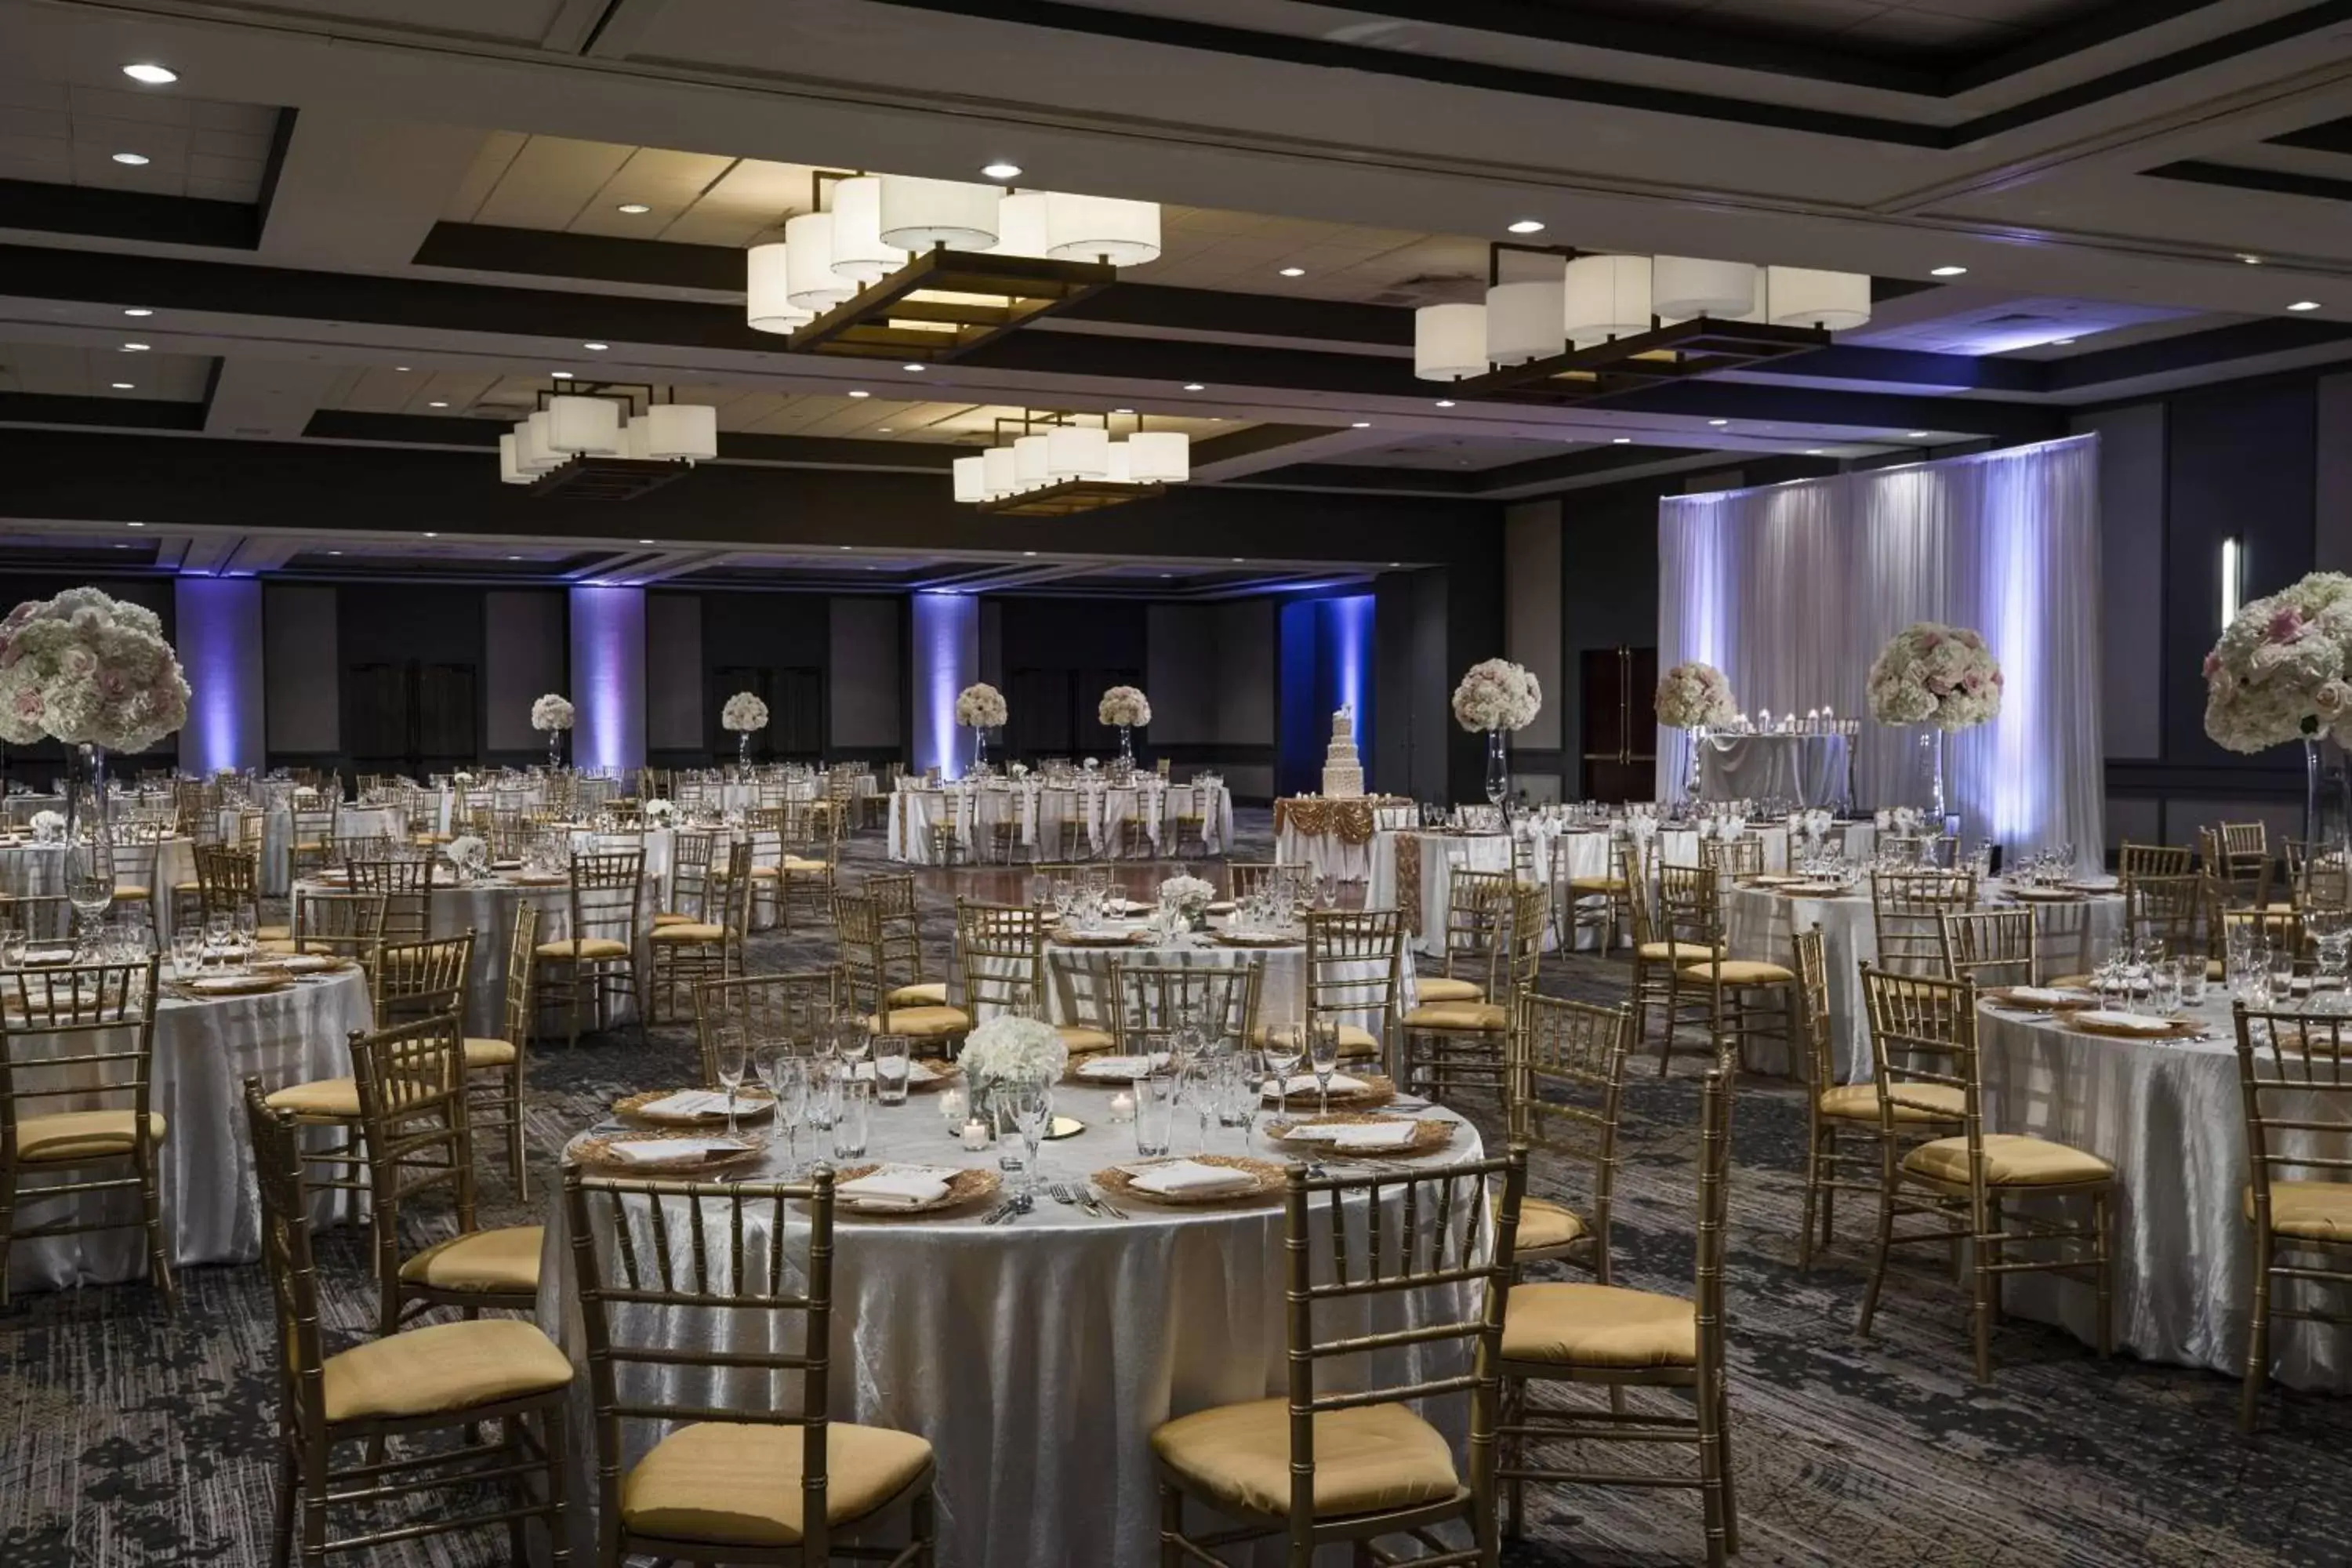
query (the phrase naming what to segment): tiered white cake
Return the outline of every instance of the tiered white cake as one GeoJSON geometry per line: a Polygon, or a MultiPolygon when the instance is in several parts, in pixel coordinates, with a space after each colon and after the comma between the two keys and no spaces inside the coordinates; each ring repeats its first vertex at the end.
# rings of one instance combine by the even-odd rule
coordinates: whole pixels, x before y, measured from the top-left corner
{"type": "Polygon", "coordinates": [[[1331,736],[1322,773],[1322,795],[1327,798],[1360,798],[1363,794],[1363,774],[1355,741],[1351,710],[1343,708],[1333,714],[1331,736]]]}

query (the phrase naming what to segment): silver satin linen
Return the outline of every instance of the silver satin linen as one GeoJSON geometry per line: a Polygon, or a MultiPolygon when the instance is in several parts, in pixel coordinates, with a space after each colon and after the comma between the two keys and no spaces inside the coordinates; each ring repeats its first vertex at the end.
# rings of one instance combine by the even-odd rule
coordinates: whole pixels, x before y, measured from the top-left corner
{"type": "Polygon", "coordinates": [[[1847,804],[1848,743],[1843,734],[1753,734],[1709,735],[1700,743],[1699,797],[1702,801],[1792,801],[1804,809],[1833,808],[1847,804]]]}

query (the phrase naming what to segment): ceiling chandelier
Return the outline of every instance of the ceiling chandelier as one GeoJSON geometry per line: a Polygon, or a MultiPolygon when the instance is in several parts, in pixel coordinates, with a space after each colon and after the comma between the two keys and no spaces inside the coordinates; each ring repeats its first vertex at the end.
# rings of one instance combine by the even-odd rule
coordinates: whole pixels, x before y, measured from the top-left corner
{"type": "Polygon", "coordinates": [[[571,499],[629,500],[679,477],[696,463],[717,457],[716,408],[709,405],[656,401],[656,389],[648,385],[570,381],[562,392],[540,391],[538,409],[499,437],[500,479],[503,483],[532,486],[533,495],[562,494],[571,499]]]}
{"type": "Polygon", "coordinates": [[[1024,412],[1020,416],[997,418],[995,444],[982,453],[956,459],[952,465],[954,499],[993,515],[1066,516],[1158,495],[1169,485],[1190,480],[1189,437],[1183,432],[1144,430],[1139,416],[1125,439],[1113,440],[1109,416],[1024,412]],[[1100,426],[1079,421],[1099,416],[1100,426]]]}
{"type": "Polygon", "coordinates": [[[1490,246],[1489,284],[1483,301],[1425,306],[1415,311],[1415,375],[1453,384],[1462,394],[1581,399],[1658,380],[1685,379],[1826,346],[1832,332],[1860,327],[1871,320],[1871,278],[1859,274],[1676,257],[1572,253],[1528,244],[1490,246]]]}
{"type": "Polygon", "coordinates": [[[1160,255],[1160,212],[1156,203],[1034,191],[915,177],[819,171],[808,211],[786,219],[783,240],[750,247],[746,260],[747,323],[756,331],[788,335],[791,351],[926,362],[950,360],[1042,314],[1062,308],[1115,280],[1117,268],[1148,263],[1160,255]]]}

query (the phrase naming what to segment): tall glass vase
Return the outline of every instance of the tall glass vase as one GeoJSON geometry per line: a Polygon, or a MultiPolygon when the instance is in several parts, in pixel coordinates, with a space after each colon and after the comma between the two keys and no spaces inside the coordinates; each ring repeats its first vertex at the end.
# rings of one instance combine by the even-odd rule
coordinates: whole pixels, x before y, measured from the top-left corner
{"type": "Polygon", "coordinates": [[[988,763],[989,734],[987,727],[976,725],[972,727],[973,743],[971,773],[976,777],[984,774],[988,763]]]}
{"type": "Polygon", "coordinates": [[[90,744],[70,744],[68,748],[68,771],[64,787],[67,843],[74,845],[89,842],[111,844],[110,803],[105,748],[90,744]]]}
{"type": "Polygon", "coordinates": [[[1118,764],[1124,770],[1131,772],[1135,762],[1132,743],[1131,726],[1122,724],[1118,726],[1118,764]]]}
{"type": "Polygon", "coordinates": [[[751,772],[751,733],[748,731],[739,731],[738,763],[740,771],[747,779],[751,772]]]}
{"type": "Polygon", "coordinates": [[[1948,824],[1945,753],[1946,731],[1939,727],[1924,727],[1917,735],[1916,753],[1916,788],[1914,794],[1937,834],[1945,831],[1948,824]]]}
{"type": "Polygon", "coordinates": [[[1507,804],[1510,794],[1509,764],[1507,731],[1499,728],[1488,730],[1485,790],[1487,800],[1508,817],[1507,804]]]}
{"type": "Polygon", "coordinates": [[[2343,745],[2332,738],[2305,737],[2306,790],[2304,832],[2307,858],[2315,861],[2327,855],[2342,855],[2352,837],[2352,772],[2343,745]]]}
{"type": "Polygon", "coordinates": [[[1688,766],[1685,785],[1685,802],[1695,804],[1700,799],[1702,753],[1708,731],[1705,725],[1692,727],[1687,732],[1688,766]]]}
{"type": "Polygon", "coordinates": [[[549,759],[548,765],[551,773],[560,771],[562,765],[562,738],[564,731],[559,729],[551,729],[548,732],[549,759]]]}

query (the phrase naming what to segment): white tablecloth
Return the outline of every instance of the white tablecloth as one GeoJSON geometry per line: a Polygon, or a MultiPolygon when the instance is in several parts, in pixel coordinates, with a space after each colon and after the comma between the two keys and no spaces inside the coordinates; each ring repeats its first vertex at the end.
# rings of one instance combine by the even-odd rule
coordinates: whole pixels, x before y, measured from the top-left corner
{"type": "MultiPolygon", "coordinates": [[[[2210,1040],[2154,1044],[2075,1033],[2058,1024],[1979,1009],[1986,1131],[2042,1136],[2095,1153],[2116,1166],[2114,1329],[2116,1344],[2147,1359],[2241,1374],[2246,1352],[2254,1247],[2242,1199],[2250,1175],[2230,1004],[2215,986],[2196,1014],[2218,1037],[2210,1040]]],[[[2352,1393],[2352,1331],[2273,1316],[2271,1332],[2276,1376],[2295,1386],[2352,1393]]],[[[2062,1324],[2087,1342],[2095,1341],[2095,1300],[2089,1284],[2025,1274],[2010,1279],[2005,1303],[2019,1315],[2062,1324]]],[[[2333,1153],[2352,1153],[2352,1126],[2333,1153]]]]}
{"type": "MultiPolygon", "coordinates": [[[[371,1026],[369,1001],[363,975],[356,970],[297,984],[290,991],[202,1002],[165,1000],[158,1006],[151,1105],[168,1123],[161,1161],[161,1188],[173,1258],[177,1266],[251,1261],[259,1257],[259,1204],[245,1123],[242,1080],[257,1074],[268,1088],[351,1074],[348,1034],[371,1026]]],[[[144,1237],[135,1224],[131,1227],[18,1244],[12,1257],[12,1288],[28,1289],[122,1280],[144,1274],[144,1237]]],[[[78,1199],[86,1215],[137,1214],[125,1194],[100,1194],[78,1199]]],[[[19,1200],[18,1223],[37,1226],[60,1216],[56,1204],[33,1205],[19,1200]]],[[[121,1107],[125,1100],[119,1096],[90,1100],[89,1108],[121,1107]]],[[[42,1111],[75,1109],[72,1102],[50,1100],[36,1108],[42,1111]]]]}
{"type": "MultiPolygon", "coordinates": [[[[1698,832],[1691,827],[1670,827],[1660,830],[1654,846],[1654,854],[1664,863],[1687,866],[1699,864],[1698,832]]],[[[1744,831],[1755,833],[1761,841],[1765,870],[1771,873],[1789,870],[1789,831],[1784,822],[1750,824],[1744,831]]],[[[1831,832],[1842,839],[1845,859],[1867,864],[1875,853],[1876,828],[1869,822],[1834,824],[1831,832]]]]}
{"type": "Polygon", "coordinates": [[[1065,791],[1030,785],[1004,788],[901,789],[892,794],[887,850],[893,860],[913,864],[933,863],[932,827],[951,823],[966,860],[981,859],[992,852],[994,823],[1017,822],[1021,854],[1031,859],[1061,858],[1063,824],[1075,811],[1083,825],[1082,858],[1116,858],[1123,855],[1121,824],[1139,819],[1147,822],[1157,858],[1176,858],[1193,847],[1193,841],[1177,842],[1175,820],[1180,816],[1203,815],[1209,853],[1221,853],[1234,835],[1231,793],[1223,785],[1165,784],[1150,779],[1129,786],[1107,786],[1065,791]]]}
{"type": "MultiPolygon", "coordinates": [[[[1280,1205],[1192,1212],[1124,1204],[1130,1219],[1097,1219],[1040,1196],[1035,1210],[1008,1225],[982,1227],[975,1218],[875,1221],[842,1215],[835,1234],[833,1409],[835,1417],[919,1432],[935,1447],[941,1568],[1147,1568],[1158,1561],[1157,1490],[1148,1434],[1161,1421],[1205,1407],[1279,1394],[1285,1388],[1283,1217],[1280,1205]]],[[[1046,1181],[1075,1179],[1135,1156],[1131,1128],[1110,1122],[1108,1090],[1062,1086],[1055,1106],[1088,1124],[1086,1131],[1042,1149],[1046,1181]]],[[[917,1094],[903,1108],[877,1109],[867,1158],[953,1166],[986,1163],[992,1154],[967,1154],[946,1135],[932,1096],[917,1094]]],[[[585,1354],[571,1289],[571,1249],[560,1204],[546,1233],[540,1322],[580,1360],[585,1354]]],[[[575,1554],[585,1551],[595,1507],[587,1380],[573,1394],[575,1554]]],[[[1460,1363],[1449,1347],[1402,1352],[1374,1368],[1383,1382],[1448,1373],[1460,1363]]],[[[735,1312],[723,1348],[770,1343],[767,1314],[735,1312]]],[[[1409,1326],[1398,1298],[1384,1298],[1381,1318],[1357,1331],[1334,1313],[1321,1331],[1374,1331],[1409,1326]]],[[[665,1393],[697,1401],[725,1385],[672,1371],[665,1393]]],[[[769,1237],[763,1226],[745,1232],[746,1269],[766,1269],[769,1237]]],[[[648,1206],[636,1203],[630,1216],[641,1258],[654,1244],[648,1206]]],[[[709,1256],[723,1268],[731,1243],[709,1210],[709,1256]]],[[[1449,1153],[1465,1162],[1483,1153],[1475,1131],[1465,1126],[1449,1153]]],[[[671,1245],[690,1247],[686,1205],[671,1203],[671,1245]]],[[[1212,1128],[1212,1152],[1242,1152],[1238,1132],[1212,1128]]],[[[650,1428],[636,1425],[629,1461],[641,1457],[650,1428]]],[[[1176,1148],[1192,1153],[1194,1122],[1186,1121],[1176,1148]]],[[[728,1397],[759,1397],[739,1378],[728,1397]]]]}
{"type": "MultiPolygon", "coordinates": [[[[1135,944],[1116,948],[1049,943],[1046,952],[1052,1022],[1093,1024],[1108,1028],[1112,993],[1111,968],[1115,961],[1131,965],[1179,968],[1244,968],[1255,963],[1260,968],[1257,1021],[1262,1026],[1297,1024],[1305,1020],[1307,989],[1304,942],[1275,947],[1228,947],[1203,937],[1181,940],[1174,944],[1135,944]]],[[[1398,1017],[1414,1006],[1414,976],[1410,962],[1400,964],[1398,1017]]],[[[1379,1035],[1391,1023],[1367,1010],[1345,1019],[1379,1035]]],[[[1347,977],[1370,982],[1378,980],[1381,965],[1366,963],[1344,966],[1347,977]]]]}
{"type": "MultiPolygon", "coordinates": [[[[292,816],[289,808],[280,804],[263,813],[263,843],[259,871],[261,893],[270,897],[284,897],[291,886],[292,816]]],[[[344,805],[338,813],[336,834],[342,838],[400,837],[409,831],[404,814],[395,807],[344,805]]],[[[240,808],[223,807],[220,831],[226,841],[234,844],[239,830],[240,808]]]]}
{"type": "MultiPolygon", "coordinates": [[[[59,896],[65,893],[66,845],[19,843],[0,845],[0,892],[14,896],[59,896]]],[[[158,843],[151,897],[159,945],[167,948],[174,928],[172,887],[195,879],[192,841],[185,838],[168,838],[158,843]]],[[[127,865],[118,868],[118,886],[134,886],[148,875],[143,866],[134,869],[127,865]]],[[[121,915],[120,905],[110,913],[121,915]]],[[[137,852],[143,858],[143,846],[137,852]]]]}

